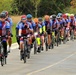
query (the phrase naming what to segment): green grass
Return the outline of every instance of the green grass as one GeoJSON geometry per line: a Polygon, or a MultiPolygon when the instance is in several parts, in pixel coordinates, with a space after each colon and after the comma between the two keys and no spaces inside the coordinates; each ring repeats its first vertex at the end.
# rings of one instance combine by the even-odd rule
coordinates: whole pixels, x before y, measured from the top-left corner
{"type": "Polygon", "coordinates": [[[16,24],[14,24],[12,28],[13,37],[12,38],[12,43],[16,43],[16,28],[15,30],[16,24]]]}

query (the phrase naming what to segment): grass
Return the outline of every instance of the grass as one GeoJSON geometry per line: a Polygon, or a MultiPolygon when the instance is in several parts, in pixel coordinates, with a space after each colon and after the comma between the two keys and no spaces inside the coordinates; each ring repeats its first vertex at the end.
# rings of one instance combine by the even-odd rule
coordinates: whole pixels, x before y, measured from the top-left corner
{"type": "Polygon", "coordinates": [[[16,28],[15,30],[16,24],[14,24],[12,28],[13,37],[12,38],[12,42],[15,43],[16,41],[16,28]]]}
{"type": "Polygon", "coordinates": [[[22,16],[11,16],[12,19],[14,24],[13,23],[12,31],[13,35],[12,39],[12,43],[16,43],[16,31],[15,27],[16,29],[16,24],[20,21],[20,17],[22,16]]]}

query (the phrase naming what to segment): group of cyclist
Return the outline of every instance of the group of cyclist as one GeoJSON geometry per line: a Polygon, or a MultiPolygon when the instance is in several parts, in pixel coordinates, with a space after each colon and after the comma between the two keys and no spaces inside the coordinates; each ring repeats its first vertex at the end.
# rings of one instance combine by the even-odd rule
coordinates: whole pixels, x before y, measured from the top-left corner
{"type": "MultiPolygon", "coordinates": [[[[27,38],[28,44],[32,49],[33,47],[33,45],[36,38],[36,40],[38,45],[38,49],[37,52],[40,52],[40,46],[42,46],[41,49],[44,50],[45,37],[47,36],[48,39],[47,42],[48,47],[50,48],[50,46],[52,43],[52,34],[55,38],[55,42],[58,37],[58,33],[60,32],[60,34],[59,39],[63,41],[65,37],[64,36],[65,32],[66,34],[67,39],[69,42],[69,37],[71,36],[71,32],[72,30],[74,34],[74,38],[76,38],[76,16],[73,14],[66,13],[66,14],[59,13],[56,15],[54,14],[50,16],[49,15],[45,15],[42,19],[42,17],[36,18],[33,19],[33,16],[31,14],[23,15],[21,16],[21,20],[17,23],[16,28],[16,35],[17,43],[18,43],[21,54],[23,54],[24,48],[24,39],[23,37],[25,36],[29,38],[27,38]],[[53,32],[55,33],[52,33],[53,32]]],[[[10,19],[9,15],[7,11],[2,11],[0,14],[0,36],[2,36],[2,42],[6,56],[7,56],[7,41],[9,46],[9,51],[10,53],[10,49],[11,47],[12,41],[11,37],[13,36],[12,33],[12,27],[13,23],[11,17],[10,19]]]]}
{"type": "Polygon", "coordinates": [[[58,15],[54,15],[48,16],[50,15],[45,15],[44,18],[40,17],[38,18],[34,18],[34,20],[31,14],[23,15],[21,17],[21,21],[17,24],[16,29],[17,33],[15,34],[19,36],[17,36],[17,41],[19,45],[19,47],[21,51],[22,54],[23,52],[23,42],[24,44],[23,40],[24,42],[23,36],[25,36],[30,37],[26,40],[28,40],[28,45],[30,45],[32,49],[33,45],[33,44],[35,40],[35,35],[36,37],[37,43],[38,44],[38,48],[37,52],[40,52],[40,48],[42,43],[42,50],[44,50],[44,43],[46,35],[48,38],[48,42],[47,42],[49,49],[50,47],[50,46],[52,43],[52,33],[53,35],[55,38],[56,39],[58,38],[58,34],[60,31],[60,34],[59,39],[63,41],[65,37],[64,38],[64,33],[67,38],[67,41],[69,41],[69,37],[71,36],[71,31],[73,31],[75,37],[73,38],[76,38],[76,19],[74,14],[65,13],[67,14],[58,13],[58,15]],[[55,32],[53,33],[51,32],[55,32]],[[36,35],[35,34],[36,32],[36,35]]]}

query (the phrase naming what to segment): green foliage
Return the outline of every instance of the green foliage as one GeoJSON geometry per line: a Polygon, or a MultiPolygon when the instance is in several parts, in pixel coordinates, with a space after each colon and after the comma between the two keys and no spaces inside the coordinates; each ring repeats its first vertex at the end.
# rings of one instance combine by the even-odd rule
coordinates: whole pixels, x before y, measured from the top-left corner
{"type": "Polygon", "coordinates": [[[11,0],[0,0],[0,12],[5,11],[3,10],[12,11],[11,5],[13,1],[11,0]]]}
{"type": "Polygon", "coordinates": [[[15,27],[16,29],[16,24],[14,24],[12,30],[13,28],[12,33],[13,33],[12,42],[15,43],[16,41],[16,31],[15,27]]]}
{"type": "Polygon", "coordinates": [[[22,0],[24,1],[20,0],[14,0],[14,5],[13,3],[14,10],[13,8],[14,13],[19,14],[26,14],[30,13],[34,16],[36,17],[37,16],[42,16],[46,14],[51,14],[61,12],[63,12],[66,7],[70,6],[70,1],[72,0],[22,0]]]}
{"type": "Polygon", "coordinates": [[[55,14],[59,12],[65,12],[63,11],[67,9],[66,8],[72,5],[72,7],[76,5],[76,1],[75,3],[76,0],[1,0],[3,1],[0,0],[0,12],[4,10],[10,11],[11,14],[17,14],[15,15],[19,14],[18,15],[31,13],[32,15],[36,17],[37,16],[42,16],[46,14],[50,14],[48,15],[55,13],[55,14]],[[71,5],[70,3],[71,1],[71,5]]]}
{"type": "Polygon", "coordinates": [[[68,7],[64,10],[64,13],[76,14],[76,8],[68,7]]]}

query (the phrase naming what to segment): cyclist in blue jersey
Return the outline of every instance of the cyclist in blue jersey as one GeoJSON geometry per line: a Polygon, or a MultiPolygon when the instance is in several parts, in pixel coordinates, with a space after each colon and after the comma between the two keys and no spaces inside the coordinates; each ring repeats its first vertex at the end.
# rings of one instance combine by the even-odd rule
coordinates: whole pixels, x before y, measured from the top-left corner
{"type": "MultiPolygon", "coordinates": [[[[35,22],[31,19],[33,18],[31,14],[27,14],[27,22],[31,23],[31,25],[34,31],[35,27],[35,22]]],[[[32,40],[30,40],[31,42],[31,48],[33,48],[34,38],[33,34],[30,36],[32,36],[32,40]]]]}
{"type": "Polygon", "coordinates": [[[38,18],[39,22],[39,23],[42,27],[42,32],[41,36],[42,46],[42,50],[44,50],[44,46],[43,48],[44,44],[44,40],[45,30],[45,25],[42,18],[40,17],[38,18]]]}
{"type": "Polygon", "coordinates": [[[45,15],[44,18],[44,22],[43,20],[45,27],[45,29],[47,33],[48,39],[48,45],[50,49],[50,45],[52,41],[51,40],[50,34],[51,34],[52,27],[52,23],[51,23],[49,15],[45,15]]]}
{"type": "Polygon", "coordinates": [[[6,14],[6,21],[8,21],[10,25],[10,32],[11,36],[8,37],[8,39],[9,51],[10,52],[11,47],[12,43],[12,39],[13,35],[12,34],[12,30],[13,22],[10,16],[9,15],[8,11],[2,11],[4,12],[1,12],[6,14]]]}
{"type": "Polygon", "coordinates": [[[1,13],[0,16],[0,35],[2,38],[2,42],[4,50],[4,54],[7,58],[7,39],[10,35],[9,34],[10,29],[10,25],[8,21],[4,20],[6,19],[6,14],[5,13],[1,13]]]}
{"type": "Polygon", "coordinates": [[[27,19],[26,15],[22,15],[21,18],[21,23],[19,23],[19,30],[18,34],[20,38],[20,49],[22,54],[23,52],[24,45],[23,47],[24,42],[22,41],[24,41],[23,36],[30,37],[30,38],[26,40],[28,40],[28,44],[31,45],[30,43],[31,35],[29,34],[33,33],[33,29],[30,23],[26,21],[28,20],[27,19]]]}

